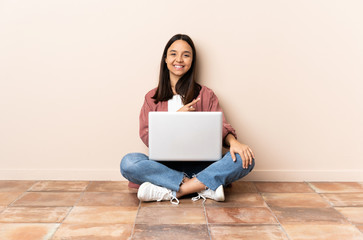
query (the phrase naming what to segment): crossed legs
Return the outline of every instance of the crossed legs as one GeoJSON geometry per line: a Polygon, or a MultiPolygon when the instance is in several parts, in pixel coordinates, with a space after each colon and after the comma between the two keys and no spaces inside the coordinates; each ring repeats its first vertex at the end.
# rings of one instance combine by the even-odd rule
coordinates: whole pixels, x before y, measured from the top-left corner
{"type": "Polygon", "coordinates": [[[211,164],[192,178],[185,177],[184,173],[170,168],[158,162],[152,161],[145,154],[139,153],[129,153],[121,160],[121,174],[127,179],[135,183],[140,184],[145,182],[149,182],[155,185],[167,188],[175,192],[177,198],[193,193],[200,192],[208,187],[214,191],[221,185],[227,185],[247,175],[254,168],[254,162],[246,169],[242,169],[242,160],[238,154],[236,163],[232,159],[230,153],[228,153],[220,160],[211,164]]]}

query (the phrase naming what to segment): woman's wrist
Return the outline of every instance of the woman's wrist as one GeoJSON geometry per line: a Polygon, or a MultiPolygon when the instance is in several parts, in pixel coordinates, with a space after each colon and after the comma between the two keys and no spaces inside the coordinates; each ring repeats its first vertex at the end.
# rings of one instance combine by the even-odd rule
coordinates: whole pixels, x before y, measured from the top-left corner
{"type": "Polygon", "coordinates": [[[232,146],[230,145],[234,143],[238,141],[237,140],[232,134],[228,134],[225,139],[225,143],[229,146],[232,146]]]}

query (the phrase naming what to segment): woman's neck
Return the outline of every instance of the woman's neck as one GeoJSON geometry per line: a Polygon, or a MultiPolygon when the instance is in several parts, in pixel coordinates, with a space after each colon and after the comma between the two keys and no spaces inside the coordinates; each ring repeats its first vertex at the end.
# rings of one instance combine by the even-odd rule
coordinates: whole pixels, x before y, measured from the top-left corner
{"type": "Polygon", "coordinates": [[[179,78],[175,76],[170,76],[170,82],[173,93],[175,95],[177,94],[175,88],[175,87],[177,83],[180,78],[179,78]]]}

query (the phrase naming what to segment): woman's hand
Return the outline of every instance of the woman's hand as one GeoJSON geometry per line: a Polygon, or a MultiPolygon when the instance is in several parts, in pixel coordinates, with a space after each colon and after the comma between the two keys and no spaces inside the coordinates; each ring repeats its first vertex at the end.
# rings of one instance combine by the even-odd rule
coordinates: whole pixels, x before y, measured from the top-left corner
{"type": "Polygon", "coordinates": [[[251,148],[248,146],[239,142],[235,139],[233,135],[229,134],[226,139],[226,141],[230,146],[230,151],[233,161],[236,161],[236,156],[234,155],[238,153],[241,156],[242,160],[242,167],[246,169],[250,165],[252,164],[252,161],[255,157],[253,152],[251,148]]]}
{"type": "Polygon", "coordinates": [[[189,103],[185,105],[176,112],[184,112],[195,111],[195,109],[192,105],[196,104],[200,99],[199,97],[198,99],[196,99],[189,103]]]}

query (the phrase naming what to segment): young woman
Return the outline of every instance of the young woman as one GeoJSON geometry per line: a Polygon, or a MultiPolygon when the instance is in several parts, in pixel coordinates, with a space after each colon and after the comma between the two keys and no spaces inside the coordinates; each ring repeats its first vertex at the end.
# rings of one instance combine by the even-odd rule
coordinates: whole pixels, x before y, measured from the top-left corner
{"type": "MultiPolygon", "coordinates": [[[[223,146],[229,147],[229,151],[221,160],[214,162],[160,162],[149,160],[148,156],[140,153],[129,153],[121,160],[121,174],[132,183],[141,184],[138,191],[138,198],[142,201],[156,201],[169,200],[175,204],[179,203],[178,198],[193,193],[199,193],[193,200],[209,198],[218,201],[224,201],[224,194],[223,187],[247,175],[254,168],[254,154],[250,147],[237,141],[236,132],[223,116],[223,146]]],[[[192,111],[222,111],[219,105],[218,99],[211,89],[200,85],[195,80],[196,50],[192,41],[187,35],[177,34],[170,39],[166,45],[162,57],[158,87],[147,93],[140,114],[140,136],[143,142],[148,146],[148,112],[153,111],[185,112],[192,111]]]]}

